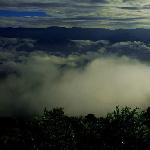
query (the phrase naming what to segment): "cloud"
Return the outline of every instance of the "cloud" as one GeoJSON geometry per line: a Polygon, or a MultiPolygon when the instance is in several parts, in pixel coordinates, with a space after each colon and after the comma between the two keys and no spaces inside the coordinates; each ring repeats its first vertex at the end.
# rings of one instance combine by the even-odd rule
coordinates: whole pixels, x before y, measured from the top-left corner
{"type": "Polygon", "coordinates": [[[71,0],[61,0],[63,1],[58,0],[54,1],[55,0],[47,0],[43,1],[35,0],[28,1],[28,0],[24,1],[18,0],[14,1],[10,0],[6,2],[6,1],[2,0],[0,3],[0,7],[2,10],[29,11],[40,11],[44,12],[50,16],[48,17],[36,17],[38,18],[31,17],[30,19],[24,18],[19,19],[15,17],[11,19],[3,17],[1,17],[1,21],[0,26],[10,26],[14,27],[18,26],[25,27],[39,27],[60,26],[71,27],[75,26],[78,27],[109,28],[113,29],[120,28],[149,28],[149,0],[140,1],[142,0],[135,0],[133,1],[129,0],[123,1],[125,0],[79,0],[75,1],[71,0]]]}
{"type": "Polygon", "coordinates": [[[0,52],[0,115],[20,115],[33,113],[42,111],[44,107],[50,108],[57,107],[64,107],[66,113],[73,115],[77,115],[91,113],[99,114],[103,115],[113,110],[116,105],[124,106],[139,107],[143,108],[149,106],[150,102],[149,100],[150,96],[150,83],[149,79],[150,73],[150,67],[149,63],[150,53],[150,49],[149,45],[141,42],[123,42],[113,43],[103,40],[99,41],[79,40],[71,41],[65,46],[61,45],[55,47],[51,44],[47,51],[40,49],[36,45],[36,41],[27,39],[18,39],[0,38],[1,47],[0,52]],[[64,51],[69,51],[67,55],[63,55],[64,51]],[[31,51],[27,50],[31,48],[31,51]]]}
{"type": "Polygon", "coordinates": [[[0,83],[0,109],[1,115],[19,115],[26,113],[40,112],[45,107],[49,108],[58,107],[64,107],[67,114],[74,114],[79,114],[78,115],[87,113],[104,114],[112,110],[116,105],[136,107],[147,107],[150,102],[149,100],[150,96],[150,83],[149,79],[150,73],[150,66],[141,62],[137,60],[131,59],[127,57],[120,57],[112,56],[103,57],[97,54],[89,53],[78,56],[76,55],[70,55],[67,57],[49,55],[45,53],[33,53],[29,56],[24,58],[23,62],[11,62],[7,63],[7,67],[14,68],[17,72],[8,74],[5,78],[1,78],[0,83]],[[80,63],[87,59],[89,60],[87,64],[80,63]]]}
{"type": "Polygon", "coordinates": [[[107,56],[111,55],[122,56],[126,56],[130,58],[137,59],[144,62],[149,62],[150,60],[150,45],[143,42],[137,41],[132,41],[134,42],[128,41],[112,43],[110,41],[104,40],[93,41],[89,40],[76,40],[56,42],[50,42],[48,41],[44,43],[42,42],[44,41],[27,39],[11,38],[5,38],[1,37],[0,40],[0,63],[5,63],[11,61],[20,62],[23,58],[28,56],[34,53],[45,53],[49,55],[63,56],[76,55],[78,55],[77,56],[82,54],[87,56],[89,55],[85,55],[91,53],[92,55],[93,56],[87,57],[89,61],[90,59],[91,58],[99,56],[107,56]]]}

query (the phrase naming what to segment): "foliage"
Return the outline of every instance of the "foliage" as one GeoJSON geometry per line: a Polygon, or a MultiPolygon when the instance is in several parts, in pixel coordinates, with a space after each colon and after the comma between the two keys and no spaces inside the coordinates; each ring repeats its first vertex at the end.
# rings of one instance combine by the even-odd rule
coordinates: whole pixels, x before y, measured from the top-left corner
{"type": "Polygon", "coordinates": [[[33,119],[8,118],[0,118],[0,150],[4,150],[16,149],[41,150],[97,150],[150,150],[150,108],[142,112],[139,108],[132,109],[128,107],[121,108],[117,106],[115,110],[111,113],[108,113],[106,117],[97,117],[93,114],[89,114],[85,116],[75,117],[65,115],[62,108],[57,108],[50,110],[44,109],[43,114],[32,118],[33,119]]]}

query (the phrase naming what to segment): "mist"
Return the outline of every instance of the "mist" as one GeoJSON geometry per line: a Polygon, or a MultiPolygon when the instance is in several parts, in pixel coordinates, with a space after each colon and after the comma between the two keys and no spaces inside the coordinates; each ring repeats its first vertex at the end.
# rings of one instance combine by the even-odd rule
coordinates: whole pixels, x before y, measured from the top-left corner
{"type": "Polygon", "coordinates": [[[3,115],[30,114],[40,112],[45,108],[50,109],[56,107],[63,107],[66,113],[70,115],[83,115],[88,113],[92,113],[100,115],[103,115],[111,111],[118,105],[120,106],[139,107],[141,108],[148,107],[150,103],[150,66],[147,64],[142,62],[135,59],[131,59],[127,57],[122,57],[110,56],[104,57],[98,56],[94,57],[90,55],[86,55],[62,57],[54,56],[46,54],[42,55],[41,54],[37,54],[28,57],[22,62],[11,62],[7,65],[14,68],[17,73],[13,73],[4,78],[0,80],[0,114],[3,115]],[[85,58],[91,58],[88,63],[81,66],[77,65],[82,62],[83,62],[85,58]]]}

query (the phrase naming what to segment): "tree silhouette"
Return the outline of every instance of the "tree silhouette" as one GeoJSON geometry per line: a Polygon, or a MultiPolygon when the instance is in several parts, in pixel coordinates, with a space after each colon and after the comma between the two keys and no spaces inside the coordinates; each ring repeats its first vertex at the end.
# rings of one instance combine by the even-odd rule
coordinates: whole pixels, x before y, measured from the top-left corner
{"type": "Polygon", "coordinates": [[[126,107],[120,108],[118,105],[112,113],[108,113],[106,117],[97,117],[93,114],[89,114],[85,116],[68,116],[64,114],[63,108],[55,108],[51,110],[44,109],[43,114],[35,116],[31,118],[24,118],[26,119],[18,118],[0,118],[0,149],[5,150],[17,149],[30,150],[85,150],[83,149],[90,150],[146,150],[150,150],[150,107],[143,111],[137,108],[133,109],[126,107]]]}

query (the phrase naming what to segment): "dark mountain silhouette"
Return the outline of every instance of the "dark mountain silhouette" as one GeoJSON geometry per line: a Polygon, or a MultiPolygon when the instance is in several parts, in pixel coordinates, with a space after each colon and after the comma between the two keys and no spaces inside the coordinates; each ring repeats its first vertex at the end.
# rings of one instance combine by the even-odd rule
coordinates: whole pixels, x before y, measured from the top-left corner
{"type": "Polygon", "coordinates": [[[150,41],[150,30],[148,29],[123,29],[113,30],[98,28],[75,28],[77,27],[69,28],[60,27],[40,28],[13,28],[9,27],[11,28],[0,28],[0,36],[12,38],[29,38],[38,40],[42,41],[42,39],[44,43],[49,42],[64,42],[68,40],[90,40],[94,41],[101,40],[108,40],[112,42],[129,41],[141,41],[147,43],[149,43],[150,41]]]}

